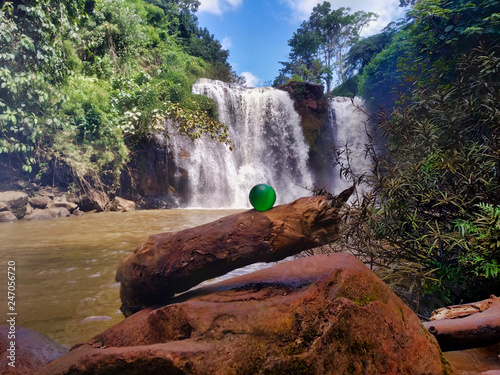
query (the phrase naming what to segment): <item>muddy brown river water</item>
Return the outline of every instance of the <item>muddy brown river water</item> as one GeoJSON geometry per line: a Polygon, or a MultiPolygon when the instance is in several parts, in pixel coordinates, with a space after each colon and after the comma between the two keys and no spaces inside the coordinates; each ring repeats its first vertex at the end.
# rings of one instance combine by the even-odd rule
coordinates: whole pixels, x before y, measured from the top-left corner
{"type": "MultiPolygon", "coordinates": [[[[180,209],[176,210],[152,210],[123,213],[110,212],[35,222],[0,223],[0,251],[1,265],[0,310],[5,318],[8,312],[7,285],[7,269],[9,262],[15,262],[15,300],[16,324],[36,330],[68,347],[87,340],[124,319],[120,311],[119,285],[114,279],[117,266],[122,259],[151,234],[185,229],[206,223],[242,210],[210,210],[180,209]]],[[[500,371],[500,349],[498,345],[483,349],[445,353],[445,357],[453,364],[461,375],[471,375],[490,370],[500,371]]],[[[231,274],[236,275],[269,266],[265,264],[254,264],[243,270],[236,270],[231,274]]]]}
{"type": "Polygon", "coordinates": [[[41,221],[6,223],[0,223],[0,250],[2,283],[0,290],[1,312],[7,313],[7,272],[8,262],[15,262],[15,301],[16,323],[35,330],[67,346],[86,340],[124,319],[120,311],[119,286],[114,279],[117,266],[124,257],[151,234],[180,230],[209,222],[241,210],[180,210],[151,210],[122,213],[111,212],[41,221]]]}

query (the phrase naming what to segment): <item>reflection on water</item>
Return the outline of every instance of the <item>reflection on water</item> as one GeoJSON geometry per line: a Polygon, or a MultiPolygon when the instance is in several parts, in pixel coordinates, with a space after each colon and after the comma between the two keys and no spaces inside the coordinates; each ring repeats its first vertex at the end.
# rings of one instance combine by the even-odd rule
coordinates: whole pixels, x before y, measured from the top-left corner
{"type": "MultiPolygon", "coordinates": [[[[209,222],[239,211],[235,210],[149,210],[126,213],[111,212],[42,221],[9,223],[0,223],[0,256],[2,260],[2,275],[6,275],[8,261],[16,261],[16,298],[17,324],[33,329],[67,346],[86,340],[123,319],[120,311],[119,286],[114,279],[117,266],[122,259],[151,234],[180,230],[209,222]]],[[[7,301],[6,288],[0,288],[0,301],[7,301]]],[[[0,311],[7,312],[7,303],[3,302],[0,311]]]]}

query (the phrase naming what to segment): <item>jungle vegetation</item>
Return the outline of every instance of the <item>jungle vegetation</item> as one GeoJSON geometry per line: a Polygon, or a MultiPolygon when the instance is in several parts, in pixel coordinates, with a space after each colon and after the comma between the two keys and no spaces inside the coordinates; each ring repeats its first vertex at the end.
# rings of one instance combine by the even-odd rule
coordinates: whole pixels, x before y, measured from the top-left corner
{"type": "Polygon", "coordinates": [[[149,137],[153,131],[163,130],[162,121],[166,118],[177,119],[178,131],[195,138],[205,131],[221,142],[230,143],[225,125],[218,122],[215,103],[205,97],[191,94],[190,87],[199,76],[229,81],[239,80],[227,62],[228,53],[208,31],[198,27],[195,13],[199,5],[199,0],[77,0],[73,1],[51,0],[2,0],[0,6],[0,162],[13,170],[23,170],[25,179],[50,184],[56,182],[84,192],[89,188],[112,192],[118,190],[120,173],[138,143],[149,137]]]}
{"type": "MultiPolygon", "coordinates": [[[[371,110],[371,121],[382,136],[378,144],[367,145],[367,153],[373,160],[372,175],[355,176],[349,165],[342,166],[345,176],[366,187],[346,213],[343,244],[371,265],[387,281],[397,289],[411,292],[418,306],[421,296],[433,301],[435,306],[483,299],[500,292],[500,2],[493,0],[421,0],[413,4],[404,20],[387,28],[377,35],[359,41],[352,46],[345,61],[345,71],[351,72],[351,84],[340,87],[341,91],[362,96],[371,110]],[[381,152],[380,142],[386,144],[381,152]]],[[[349,150],[336,150],[341,153],[349,150]]]]}

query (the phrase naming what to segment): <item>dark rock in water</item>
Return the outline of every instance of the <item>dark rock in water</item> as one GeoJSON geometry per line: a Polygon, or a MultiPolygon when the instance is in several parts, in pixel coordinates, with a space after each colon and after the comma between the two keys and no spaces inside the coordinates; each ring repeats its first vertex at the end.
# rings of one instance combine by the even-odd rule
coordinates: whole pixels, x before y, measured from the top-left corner
{"type": "Polygon", "coordinates": [[[8,337],[10,326],[0,326],[0,365],[1,373],[7,375],[21,375],[34,374],[48,363],[67,353],[67,349],[58,343],[39,333],[30,329],[19,326],[15,326],[15,340],[8,337]],[[15,341],[14,361],[15,367],[9,366],[12,361],[11,354],[11,341],[15,341]]]}
{"type": "Polygon", "coordinates": [[[2,202],[8,207],[9,211],[15,215],[18,220],[24,217],[26,213],[26,209],[28,202],[28,196],[26,193],[19,191],[5,191],[0,193],[0,202],[2,202]]]}
{"type": "Polygon", "coordinates": [[[136,152],[134,152],[128,165],[130,167],[122,171],[119,195],[128,198],[133,198],[141,209],[172,208],[178,208],[180,203],[185,203],[189,189],[188,188],[188,171],[176,165],[169,150],[168,141],[162,134],[154,134],[152,139],[142,141],[136,147],[136,152]]]}
{"type": "Polygon", "coordinates": [[[69,353],[46,366],[39,374],[189,374],[193,375],[266,374],[313,374],[317,375],[340,374],[440,374],[451,373],[442,359],[440,350],[434,338],[424,330],[417,316],[372,272],[353,256],[346,254],[335,254],[330,256],[322,255],[284,262],[270,268],[194,290],[178,297],[173,304],[142,310],[83,344],[74,347],[69,353]]]}

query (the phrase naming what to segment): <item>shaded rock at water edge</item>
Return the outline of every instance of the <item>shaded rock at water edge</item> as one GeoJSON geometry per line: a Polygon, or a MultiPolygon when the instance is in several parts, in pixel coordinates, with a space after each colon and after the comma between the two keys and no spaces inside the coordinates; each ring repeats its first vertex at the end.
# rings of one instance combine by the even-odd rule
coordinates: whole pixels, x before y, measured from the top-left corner
{"type": "Polygon", "coordinates": [[[190,374],[194,375],[265,374],[308,374],[317,375],[340,374],[451,374],[435,340],[422,326],[415,314],[372,272],[352,255],[335,254],[330,256],[322,255],[284,262],[270,268],[194,290],[178,297],[170,305],[146,308],[83,344],[75,346],[69,353],[45,367],[39,374],[190,374]]]}
{"type": "Polygon", "coordinates": [[[55,208],[43,209],[35,209],[30,213],[24,217],[24,220],[29,221],[43,220],[50,219],[58,217],[67,217],[71,215],[67,209],[63,207],[53,207],[55,208]]]}
{"type": "Polygon", "coordinates": [[[70,202],[67,200],[66,196],[61,196],[59,197],[55,197],[53,201],[54,206],[58,208],[63,208],[70,212],[73,212],[78,206],[76,203],[70,202]]]}
{"type": "Polygon", "coordinates": [[[1,373],[7,375],[21,375],[34,374],[48,363],[60,357],[68,352],[66,348],[45,336],[33,330],[20,326],[15,326],[15,339],[10,339],[8,337],[10,326],[0,326],[0,365],[1,373]],[[12,362],[11,353],[11,341],[15,342],[14,361],[15,367],[7,365],[12,362]]]}
{"type": "Polygon", "coordinates": [[[29,199],[29,204],[34,208],[39,209],[43,209],[48,207],[52,204],[52,200],[47,196],[41,195],[37,195],[29,199]]]}
{"type": "Polygon", "coordinates": [[[11,222],[19,220],[17,218],[12,212],[8,211],[1,211],[0,214],[0,222],[11,222]]]}
{"type": "Polygon", "coordinates": [[[110,211],[129,212],[135,210],[136,206],[134,202],[117,196],[118,197],[115,197],[111,203],[110,211]]]}
{"type": "Polygon", "coordinates": [[[24,217],[26,213],[26,209],[28,202],[28,196],[26,193],[19,191],[5,191],[0,193],[0,202],[5,204],[9,211],[15,215],[18,220],[24,217]]]}

